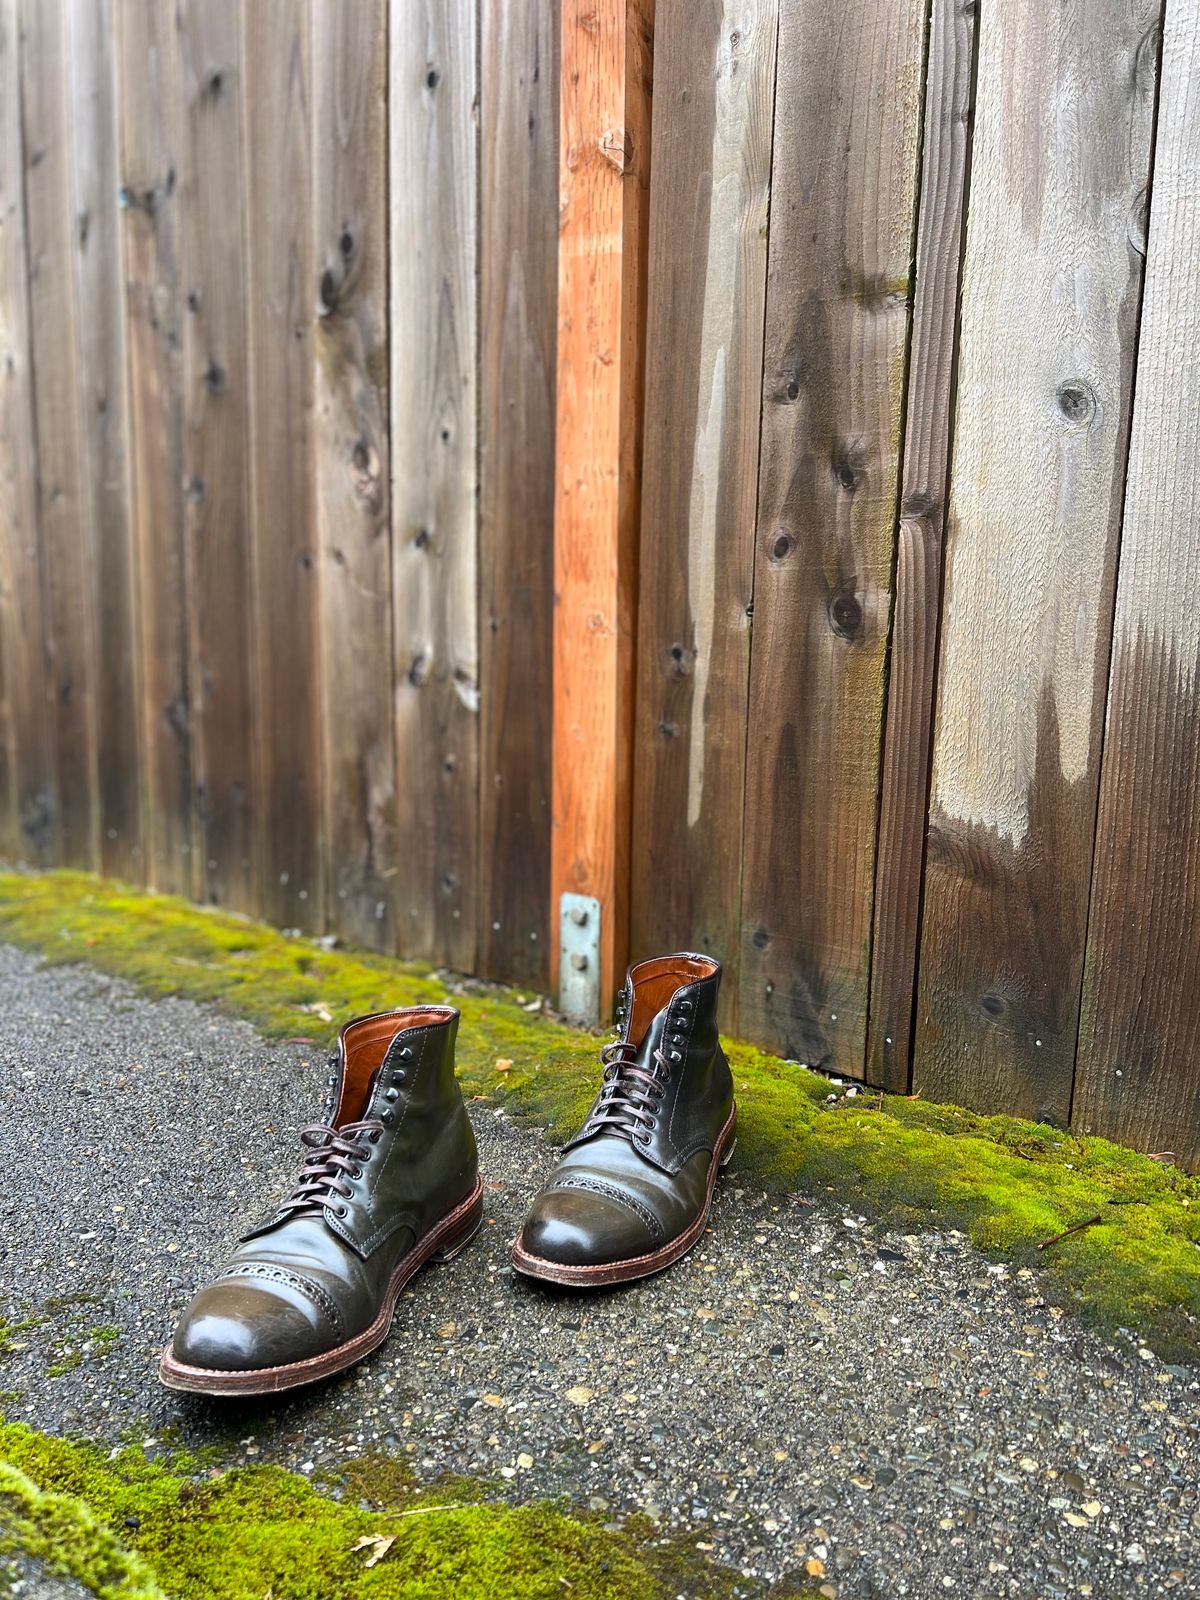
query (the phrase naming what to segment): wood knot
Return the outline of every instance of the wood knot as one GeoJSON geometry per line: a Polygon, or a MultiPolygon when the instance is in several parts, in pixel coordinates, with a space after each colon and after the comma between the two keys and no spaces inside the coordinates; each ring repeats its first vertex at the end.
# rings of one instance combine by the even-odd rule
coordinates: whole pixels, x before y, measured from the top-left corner
{"type": "Polygon", "coordinates": [[[1091,421],[1097,410],[1096,396],[1090,385],[1083,379],[1070,379],[1060,383],[1055,394],[1059,409],[1065,419],[1076,424],[1086,424],[1091,421]]]}
{"type": "Polygon", "coordinates": [[[863,631],[863,609],[852,581],[840,587],[831,597],[828,608],[830,625],[835,634],[851,642],[861,638],[863,631]]]}
{"type": "Polygon", "coordinates": [[[830,462],[831,474],[839,487],[849,493],[854,493],[866,479],[865,459],[866,449],[859,441],[835,440],[831,449],[830,462]]]}
{"type": "Polygon", "coordinates": [[[774,564],[781,563],[790,555],[795,546],[795,537],[789,530],[782,528],[777,528],[769,538],[769,559],[774,564]]]}
{"type": "Polygon", "coordinates": [[[692,669],[692,653],[683,644],[676,642],[671,645],[667,652],[667,676],[678,679],[690,676],[692,669]]]}

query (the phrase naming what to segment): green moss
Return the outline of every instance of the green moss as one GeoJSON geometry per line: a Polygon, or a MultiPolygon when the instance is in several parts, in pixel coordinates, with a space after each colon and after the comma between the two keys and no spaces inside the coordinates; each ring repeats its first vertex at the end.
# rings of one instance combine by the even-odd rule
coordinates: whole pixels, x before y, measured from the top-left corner
{"type": "MultiPolygon", "coordinates": [[[[21,1550],[78,1578],[102,1597],[186,1596],[188,1600],[236,1600],[268,1594],[295,1600],[443,1600],[490,1600],[508,1594],[543,1600],[569,1593],[578,1600],[667,1600],[678,1593],[704,1594],[717,1600],[766,1595],[766,1588],[707,1563],[693,1547],[678,1541],[660,1541],[649,1525],[615,1532],[548,1502],[521,1507],[480,1503],[446,1482],[421,1490],[397,1463],[361,1463],[342,1481],[339,1494],[323,1494],[304,1478],[273,1466],[257,1466],[196,1478],[185,1461],[162,1466],[131,1447],[111,1458],[90,1447],[47,1437],[18,1425],[0,1426],[0,1498],[7,1512],[0,1550],[21,1550]],[[360,1540],[393,1539],[377,1566],[365,1565],[373,1547],[355,1548],[360,1540]]],[[[807,1592],[787,1586],[772,1591],[778,1599],[807,1592]]]]}
{"type": "Polygon", "coordinates": [[[53,1362],[46,1369],[48,1376],[52,1378],[62,1377],[75,1370],[82,1364],[83,1357],[81,1351],[75,1348],[68,1348],[53,1362]]]}
{"type": "MultiPolygon", "coordinates": [[[[988,1254],[1042,1266],[1051,1290],[1104,1328],[1135,1326],[1162,1354],[1192,1360],[1200,1351],[1200,1179],[1099,1139],[1076,1138],[1041,1125],[869,1092],[827,1104],[829,1081],[746,1045],[728,1046],[738,1086],[740,1117],[736,1172],[774,1192],[805,1191],[915,1227],[934,1224],[961,1229],[988,1254]],[[1040,1253],[1037,1244],[1096,1214],[1103,1220],[1040,1253]]],[[[350,950],[329,951],[241,919],[72,873],[0,874],[0,939],[41,951],[51,962],[87,961],[154,994],[173,993],[216,1004],[276,1037],[305,1036],[324,1046],[349,1017],[386,1007],[446,999],[446,990],[428,967],[350,950]]],[[[596,1087],[600,1040],[525,1010],[516,992],[465,980],[450,995],[464,1012],[457,1057],[465,1091],[503,1102],[563,1137],[578,1124],[596,1087]]]]}

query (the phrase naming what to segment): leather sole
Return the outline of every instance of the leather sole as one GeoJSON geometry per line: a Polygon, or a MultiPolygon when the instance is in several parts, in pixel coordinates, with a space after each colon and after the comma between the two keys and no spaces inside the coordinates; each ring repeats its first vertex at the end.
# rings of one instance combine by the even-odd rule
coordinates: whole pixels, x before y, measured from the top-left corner
{"type": "Polygon", "coordinates": [[[575,1265],[560,1263],[536,1256],[523,1249],[518,1238],[511,1248],[511,1261],[514,1268],[524,1276],[569,1287],[588,1288],[606,1287],[650,1276],[669,1267],[689,1252],[701,1237],[707,1222],[717,1175],[731,1160],[736,1144],[736,1104],[717,1138],[708,1176],[705,1199],[701,1211],[686,1231],[654,1252],[621,1260],[590,1265],[575,1265]]]}
{"type": "Polygon", "coordinates": [[[483,1186],[479,1177],[469,1196],[430,1230],[394,1268],[379,1314],[366,1330],[333,1349],[298,1362],[266,1368],[244,1370],[200,1368],[177,1361],[168,1345],[160,1358],[160,1379],[171,1390],[216,1396],[268,1394],[303,1386],[336,1374],[358,1363],[387,1340],[399,1294],[419,1269],[429,1262],[449,1262],[467,1246],[479,1231],[483,1220],[483,1186]]]}

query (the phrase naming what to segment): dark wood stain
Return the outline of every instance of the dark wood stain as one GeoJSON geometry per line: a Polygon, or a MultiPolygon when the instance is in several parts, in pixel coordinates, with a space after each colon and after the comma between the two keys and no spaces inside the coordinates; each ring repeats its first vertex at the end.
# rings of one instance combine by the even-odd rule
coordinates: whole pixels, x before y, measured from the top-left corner
{"type": "Polygon", "coordinates": [[[479,971],[496,978],[549,987],[550,920],[551,648],[553,607],[554,387],[557,321],[557,230],[543,225],[558,203],[558,6],[549,0],[514,8],[503,0],[485,0],[482,7],[480,304],[481,338],[480,622],[479,971]]]}

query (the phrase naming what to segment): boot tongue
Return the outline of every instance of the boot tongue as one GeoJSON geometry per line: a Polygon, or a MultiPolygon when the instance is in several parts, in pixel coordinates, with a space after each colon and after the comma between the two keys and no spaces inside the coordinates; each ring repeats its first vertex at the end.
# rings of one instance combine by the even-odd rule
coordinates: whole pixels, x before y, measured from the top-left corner
{"type": "Polygon", "coordinates": [[[659,1070],[653,1053],[657,1048],[665,1053],[664,1043],[667,1021],[667,1009],[665,1007],[653,1017],[637,1050],[635,1064],[648,1072],[659,1070]]]}

